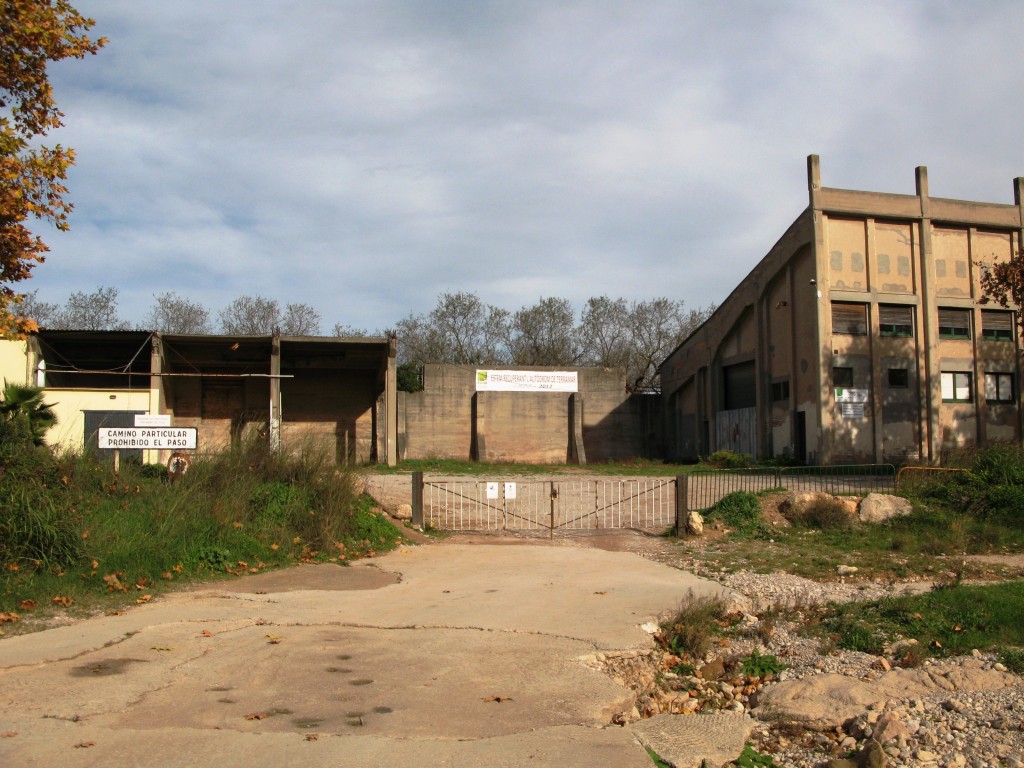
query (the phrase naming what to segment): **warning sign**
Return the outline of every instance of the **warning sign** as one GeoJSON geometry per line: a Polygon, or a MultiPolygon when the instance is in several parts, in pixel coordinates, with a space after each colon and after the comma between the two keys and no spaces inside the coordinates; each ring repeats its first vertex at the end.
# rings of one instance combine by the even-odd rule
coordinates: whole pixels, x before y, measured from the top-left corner
{"type": "Polygon", "coordinates": [[[97,431],[98,449],[151,449],[155,450],[168,449],[176,450],[197,448],[197,429],[181,427],[132,427],[130,428],[101,428],[97,431]]]}

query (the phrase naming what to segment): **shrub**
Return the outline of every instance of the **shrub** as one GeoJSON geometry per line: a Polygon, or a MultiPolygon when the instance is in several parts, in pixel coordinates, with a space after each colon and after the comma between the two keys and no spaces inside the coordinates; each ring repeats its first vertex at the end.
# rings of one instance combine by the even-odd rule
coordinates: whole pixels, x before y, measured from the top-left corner
{"type": "Polygon", "coordinates": [[[686,655],[695,660],[701,660],[710,649],[714,638],[721,632],[718,622],[724,612],[724,604],[721,599],[712,597],[697,597],[691,591],[681,603],[676,615],[662,625],[662,637],[669,650],[678,655],[686,655]]]}
{"type": "Polygon", "coordinates": [[[786,668],[786,665],[780,663],[774,655],[762,655],[755,649],[750,656],[744,660],[741,667],[741,671],[746,675],[752,677],[762,677],[769,674],[777,674],[786,668]]]}
{"type": "Polygon", "coordinates": [[[711,509],[707,516],[710,519],[719,521],[741,533],[754,533],[762,528],[760,502],[754,494],[748,492],[738,491],[726,495],[711,509]]]}
{"type": "Polygon", "coordinates": [[[715,452],[704,460],[707,465],[719,468],[745,468],[751,466],[752,459],[749,455],[743,454],[729,450],[720,450],[715,452]]]}
{"type": "Polygon", "coordinates": [[[833,497],[819,496],[801,507],[791,522],[806,527],[826,530],[837,529],[845,529],[851,527],[854,519],[842,501],[833,497]]]}

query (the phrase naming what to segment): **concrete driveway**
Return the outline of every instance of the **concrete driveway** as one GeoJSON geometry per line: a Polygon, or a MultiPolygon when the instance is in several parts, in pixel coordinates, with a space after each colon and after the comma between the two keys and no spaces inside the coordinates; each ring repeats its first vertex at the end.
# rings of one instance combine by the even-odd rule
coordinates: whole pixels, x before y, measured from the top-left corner
{"type": "Polygon", "coordinates": [[[700,595],[720,591],[717,585],[629,553],[568,546],[443,543],[407,548],[347,567],[316,565],[219,582],[165,597],[125,613],[0,641],[0,766],[285,766],[334,765],[357,766],[651,766],[630,728],[609,726],[611,716],[632,706],[631,692],[579,661],[595,651],[650,647],[650,639],[639,625],[676,606],[689,589],[700,595]]]}

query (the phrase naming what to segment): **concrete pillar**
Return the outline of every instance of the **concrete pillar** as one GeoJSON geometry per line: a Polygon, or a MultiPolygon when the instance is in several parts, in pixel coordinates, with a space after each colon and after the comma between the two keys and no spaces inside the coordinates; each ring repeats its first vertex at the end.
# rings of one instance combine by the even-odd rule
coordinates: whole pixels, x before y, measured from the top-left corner
{"type": "Polygon", "coordinates": [[[281,446],[282,408],[281,389],[281,341],[279,332],[275,331],[271,343],[270,372],[269,388],[270,392],[269,413],[269,445],[272,450],[278,450],[281,446]]]}
{"type": "MultiPolygon", "coordinates": [[[[1020,394],[1024,380],[1024,361],[1021,354],[1022,335],[1019,331],[1015,336],[1015,341],[1017,352],[1016,379],[1018,391],[1017,413],[1018,417],[1018,439],[1024,439],[1024,406],[1021,402],[1020,394]]],[[[1014,181],[1014,201],[1018,208],[1018,214],[1020,226],[1017,235],[1017,252],[1013,255],[1020,256],[1024,251],[1024,177],[1016,177],[1014,181]]],[[[1024,311],[1024,307],[1017,307],[1019,321],[1020,319],[1020,311],[1024,311]]],[[[1018,330],[1023,326],[1018,326],[1018,330]]]]}
{"type": "Polygon", "coordinates": [[[819,353],[818,377],[819,393],[817,405],[817,433],[814,439],[807,439],[807,451],[809,462],[813,451],[813,462],[817,464],[828,464],[832,461],[834,409],[834,391],[832,385],[831,308],[828,296],[829,257],[825,233],[824,216],[822,209],[822,191],[820,171],[820,158],[811,154],[808,158],[808,193],[814,233],[813,250],[815,268],[814,289],[817,305],[817,321],[815,325],[816,342],[819,353]]]}
{"type": "MultiPolygon", "coordinates": [[[[162,339],[159,333],[153,333],[150,338],[151,345],[150,360],[150,413],[162,414],[166,412],[165,380],[162,375],[163,361],[163,350],[162,339]]],[[[157,462],[163,463],[170,458],[170,451],[146,451],[145,460],[149,463],[157,462]]]]}
{"type": "Polygon", "coordinates": [[[940,425],[941,381],[937,351],[938,337],[938,316],[934,293],[936,279],[934,266],[927,168],[920,166],[915,169],[916,179],[916,190],[920,207],[919,227],[920,243],[919,266],[921,290],[921,307],[923,362],[919,359],[919,400],[921,404],[921,426],[922,460],[934,464],[941,459],[941,430],[940,425]]]}
{"type": "Polygon", "coordinates": [[[384,397],[384,461],[388,467],[396,466],[398,459],[398,408],[397,385],[397,339],[393,335],[388,338],[388,353],[384,397]]]}
{"type": "Polygon", "coordinates": [[[569,395],[568,402],[568,436],[569,444],[567,454],[567,463],[579,465],[587,464],[582,432],[583,418],[583,399],[581,394],[577,392],[569,395]]]}
{"type": "Polygon", "coordinates": [[[474,461],[483,462],[487,460],[486,441],[486,426],[485,417],[482,411],[483,402],[485,393],[475,392],[471,399],[471,436],[470,459],[474,461]]]}

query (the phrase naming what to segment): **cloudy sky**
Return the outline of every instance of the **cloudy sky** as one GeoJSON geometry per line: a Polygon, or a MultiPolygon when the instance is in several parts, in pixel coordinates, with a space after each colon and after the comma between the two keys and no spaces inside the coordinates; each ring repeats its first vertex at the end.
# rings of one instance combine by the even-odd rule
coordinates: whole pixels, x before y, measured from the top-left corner
{"type": "Polygon", "coordinates": [[[722,300],[807,205],[806,155],[820,154],[824,186],[913,194],[915,166],[926,164],[933,196],[1011,203],[1014,177],[1024,175],[1024,5],[1016,0],[840,2],[623,0],[75,0],[110,44],[97,56],[51,68],[66,127],[50,138],[78,151],[70,182],[75,210],[68,233],[42,231],[52,250],[24,288],[58,304],[72,291],[116,286],[123,318],[141,323],[158,292],[175,291],[216,311],[242,293],[311,304],[322,314],[325,333],[336,323],[376,330],[432,308],[443,290],[472,290],[486,302],[512,310],[550,296],[569,298],[579,307],[592,295],[681,298],[691,308],[722,300]]]}

